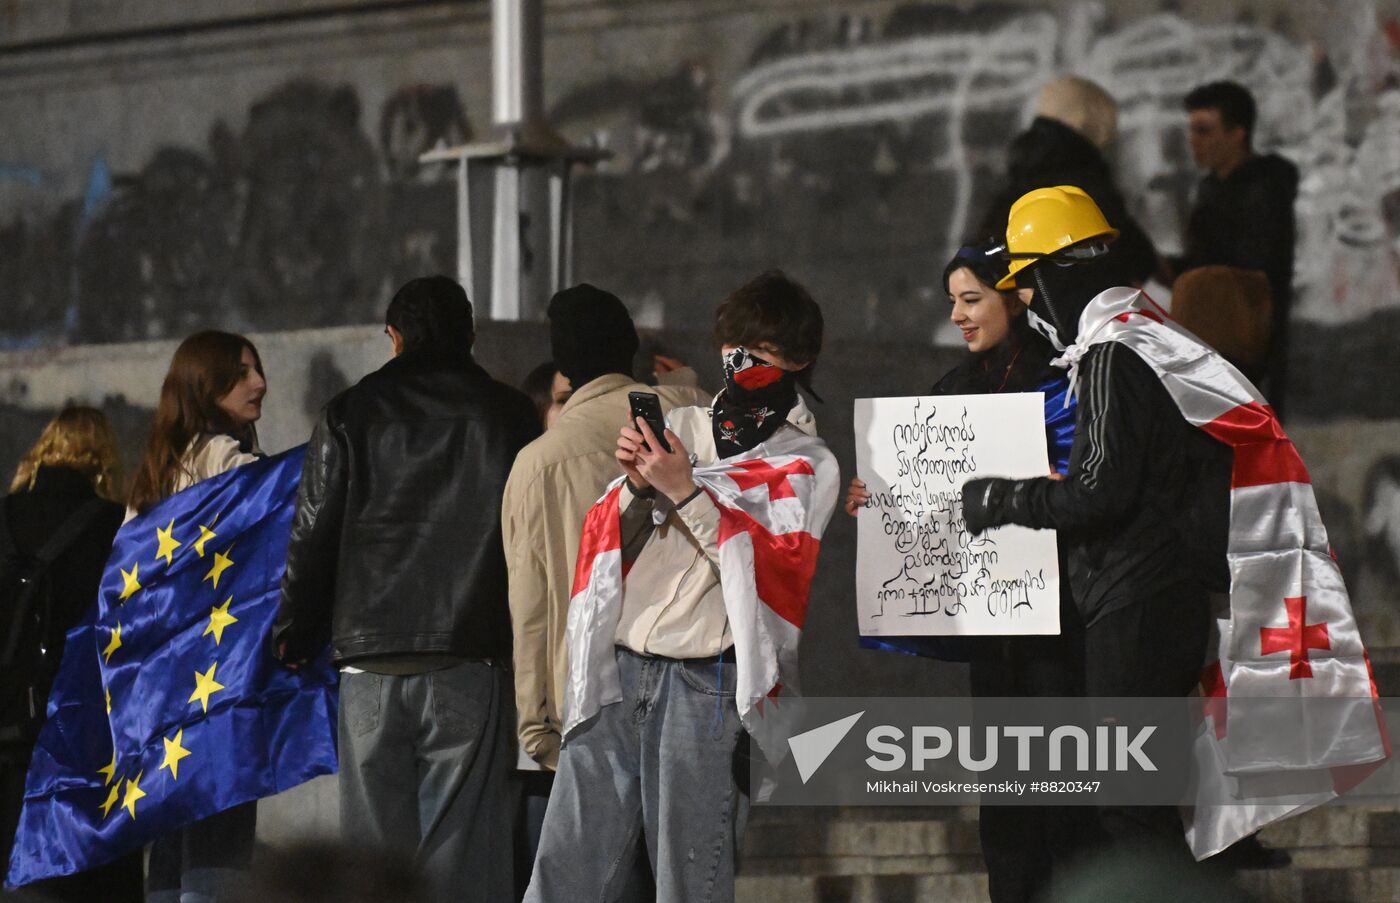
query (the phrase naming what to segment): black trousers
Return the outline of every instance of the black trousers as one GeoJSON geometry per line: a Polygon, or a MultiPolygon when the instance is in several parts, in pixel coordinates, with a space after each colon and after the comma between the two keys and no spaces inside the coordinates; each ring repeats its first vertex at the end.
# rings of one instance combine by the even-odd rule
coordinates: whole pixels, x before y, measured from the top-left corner
{"type": "MultiPolygon", "coordinates": [[[[1209,600],[1204,591],[1177,586],[1120,607],[1084,626],[1072,604],[1062,601],[1060,637],[1009,637],[983,640],[970,668],[973,697],[1186,697],[1198,683],[1209,636],[1209,600]]],[[[979,811],[979,828],[992,903],[1027,903],[1047,897],[1056,876],[1075,860],[1112,848],[1148,848],[1188,865],[1192,862],[1176,807],[1007,806],[983,805],[979,811]]]]}
{"type": "MultiPolygon", "coordinates": [[[[1178,698],[1188,696],[1199,683],[1209,637],[1210,613],[1208,593],[1195,587],[1174,587],[1119,608],[1094,621],[1085,631],[1085,694],[1090,697],[1178,698]]],[[[1097,814],[1104,833],[1115,847],[1148,849],[1184,864],[1193,863],[1176,806],[1100,807],[1097,814]]]]}
{"type": "MultiPolygon", "coordinates": [[[[1028,903],[1049,894],[1053,874],[1067,866],[1084,844],[1094,838],[1098,822],[1091,806],[1030,806],[982,804],[979,809],[979,834],[988,875],[990,903],[1028,903]]],[[[1083,696],[1084,631],[1071,604],[1061,602],[1061,636],[985,638],[979,641],[971,662],[970,683],[974,698],[1012,697],[1074,697],[1083,696]]]]}

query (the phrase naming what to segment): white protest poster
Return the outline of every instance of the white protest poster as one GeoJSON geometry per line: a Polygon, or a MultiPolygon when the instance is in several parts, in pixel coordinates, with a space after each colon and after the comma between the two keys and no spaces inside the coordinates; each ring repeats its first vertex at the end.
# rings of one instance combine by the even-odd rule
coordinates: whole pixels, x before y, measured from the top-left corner
{"type": "Polygon", "coordinates": [[[965,528],[960,488],[971,478],[995,476],[1019,478],[1047,476],[1049,469],[1044,421],[1044,397],[1040,392],[989,395],[856,399],[854,413],[858,474],[873,496],[858,515],[857,606],[860,631],[863,636],[1059,634],[1059,572],[1055,531],[1003,526],[973,537],[965,528]]]}

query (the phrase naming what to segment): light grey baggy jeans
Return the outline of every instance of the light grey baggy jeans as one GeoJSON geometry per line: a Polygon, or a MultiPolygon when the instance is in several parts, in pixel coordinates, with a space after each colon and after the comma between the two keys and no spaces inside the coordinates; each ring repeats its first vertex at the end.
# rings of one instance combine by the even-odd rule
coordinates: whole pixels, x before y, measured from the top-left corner
{"type": "Polygon", "coordinates": [[[510,739],[515,723],[510,671],[484,662],[466,662],[449,668],[410,675],[342,673],[340,691],[339,746],[342,841],[348,844],[364,844],[413,858],[435,900],[496,903],[513,899],[513,820],[516,790],[508,779],[515,760],[510,739]]]}
{"type": "Polygon", "coordinates": [[[735,664],[641,656],[620,647],[617,654],[623,701],[608,706],[563,744],[526,903],[612,903],[624,896],[641,835],[655,876],[657,900],[666,903],[733,903],[737,847],[749,802],[739,783],[747,779],[744,736],[733,699],[735,664]]]}

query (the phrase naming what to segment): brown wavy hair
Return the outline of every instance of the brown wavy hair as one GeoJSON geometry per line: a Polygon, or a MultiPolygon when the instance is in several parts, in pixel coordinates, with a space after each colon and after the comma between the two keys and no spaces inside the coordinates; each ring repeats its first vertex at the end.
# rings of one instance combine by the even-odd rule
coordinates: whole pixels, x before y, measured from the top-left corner
{"type": "Polygon", "coordinates": [[[191,475],[184,461],[185,454],[197,439],[203,442],[209,435],[226,434],[251,444],[256,442],[256,433],[252,425],[239,429],[217,403],[240,382],[243,348],[251,350],[259,375],[264,373],[256,347],[242,335],[210,330],[192,334],[177,347],[163,382],[147,445],[128,498],[129,507],[139,512],[173,493],[179,475],[191,475]]]}
{"type": "Polygon", "coordinates": [[[119,448],[115,434],[107,418],[99,409],[82,406],[66,407],[47,424],[35,444],[20,462],[10,487],[10,492],[26,492],[34,487],[40,467],[64,467],[78,472],[88,479],[99,496],[115,502],[121,498],[123,478],[119,448]]]}

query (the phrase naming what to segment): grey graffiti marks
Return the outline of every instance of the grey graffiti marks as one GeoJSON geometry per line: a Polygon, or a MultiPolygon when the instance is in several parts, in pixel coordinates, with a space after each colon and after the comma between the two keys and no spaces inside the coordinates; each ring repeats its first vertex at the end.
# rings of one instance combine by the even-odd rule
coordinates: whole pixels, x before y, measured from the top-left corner
{"type": "Polygon", "coordinates": [[[380,113],[378,130],[379,146],[391,181],[438,181],[446,171],[446,166],[423,166],[418,163],[418,155],[438,145],[450,147],[466,143],[474,137],[455,86],[416,84],[399,89],[385,102],[380,113]]]}
{"type": "Polygon", "coordinates": [[[0,320],[0,348],[17,346],[51,344],[61,339],[64,333],[68,306],[62,302],[69,297],[73,259],[73,237],[78,221],[77,203],[69,203],[55,216],[34,221],[17,218],[7,224],[0,224],[0,300],[5,314],[0,320]]]}
{"type": "Polygon", "coordinates": [[[1376,461],[1367,477],[1361,522],[1361,529],[1366,539],[1368,559],[1392,589],[1400,580],[1400,457],[1390,456],[1376,461]]]}
{"type": "Polygon", "coordinates": [[[641,80],[612,77],[578,86],[564,95],[549,112],[555,125],[572,133],[603,138],[615,156],[608,168],[613,173],[648,174],[661,171],[682,172],[712,169],[724,155],[728,139],[721,119],[714,113],[711,75],[702,60],[686,60],[656,79],[641,80]]]}
{"type": "Polygon", "coordinates": [[[138,175],[117,180],[110,198],[79,240],[76,273],[76,320],[69,324],[71,334],[93,341],[123,341],[173,335],[207,322],[218,307],[229,276],[233,248],[234,174],[207,156],[185,149],[163,148],[138,175]]]}
{"type": "Polygon", "coordinates": [[[360,103],[349,86],[331,87],[310,81],[290,83],[254,105],[239,145],[241,174],[246,188],[246,208],[241,216],[236,306],[260,328],[280,329],[361,321],[375,313],[383,266],[384,193],[376,152],[360,126],[360,103]]]}
{"type": "Polygon", "coordinates": [[[57,215],[0,225],[0,293],[8,313],[0,327],[0,347],[170,337],[213,324],[240,330],[270,330],[354,323],[378,317],[389,286],[425,272],[452,270],[453,199],[438,188],[439,172],[416,169],[417,154],[439,142],[456,143],[470,137],[465,111],[453,86],[413,85],[388,98],[378,116],[379,148],[365,132],[359,100],[353,88],[300,79],[283,85],[254,103],[241,132],[216,121],[205,148],[163,146],[139,172],[115,175],[110,190],[94,205],[75,199],[62,205],[57,215]]]}

